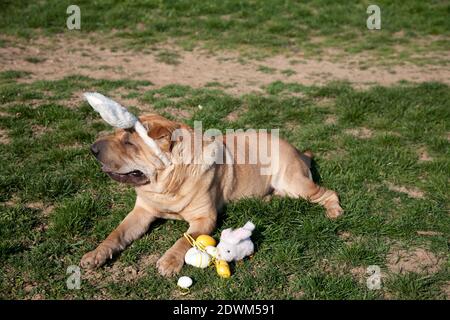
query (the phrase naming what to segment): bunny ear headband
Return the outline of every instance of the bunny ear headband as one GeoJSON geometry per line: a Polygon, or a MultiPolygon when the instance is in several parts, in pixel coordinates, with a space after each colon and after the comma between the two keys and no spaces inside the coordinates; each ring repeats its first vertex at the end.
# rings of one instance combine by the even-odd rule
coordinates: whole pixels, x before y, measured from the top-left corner
{"type": "Polygon", "coordinates": [[[134,128],[135,130],[143,140],[156,155],[164,164],[166,166],[170,165],[170,161],[162,152],[154,140],[148,136],[147,131],[137,117],[131,113],[124,107],[118,103],[96,92],[92,93],[88,92],[83,95],[96,112],[97,111],[106,122],[112,126],[117,128],[126,129],[134,128]]]}

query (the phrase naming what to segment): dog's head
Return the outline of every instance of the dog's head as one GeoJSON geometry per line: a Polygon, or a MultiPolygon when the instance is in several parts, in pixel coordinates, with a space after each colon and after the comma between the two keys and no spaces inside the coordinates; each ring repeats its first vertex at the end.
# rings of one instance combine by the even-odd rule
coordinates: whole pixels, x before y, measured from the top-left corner
{"type": "MultiPolygon", "coordinates": [[[[150,177],[154,174],[156,170],[163,168],[163,164],[160,160],[133,129],[118,129],[113,133],[99,138],[91,147],[91,151],[97,159],[102,165],[102,170],[106,173],[113,179],[117,181],[138,186],[146,184],[150,182],[150,177]]],[[[162,152],[167,154],[171,151],[174,141],[172,141],[172,133],[177,129],[185,126],[154,114],[150,114],[138,118],[147,130],[148,135],[157,143],[162,152]]]]}

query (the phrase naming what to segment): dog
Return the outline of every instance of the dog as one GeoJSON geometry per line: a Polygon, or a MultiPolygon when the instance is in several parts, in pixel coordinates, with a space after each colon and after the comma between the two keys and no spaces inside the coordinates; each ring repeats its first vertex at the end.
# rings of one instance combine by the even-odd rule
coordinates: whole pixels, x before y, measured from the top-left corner
{"type": "MultiPolygon", "coordinates": [[[[83,268],[97,268],[146,233],[151,223],[160,218],[185,220],[189,223],[188,234],[195,238],[201,234],[211,234],[216,226],[218,212],[225,203],[247,197],[265,197],[272,194],[297,198],[302,198],[325,207],[327,217],[335,219],[343,213],[337,193],[317,185],[312,179],[310,168],[312,153],[308,152],[302,153],[283,139],[277,139],[277,163],[263,163],[259,160],[251,162],[248,155],[257,154],[265,143],[269,148],[275,143],[269,138],[262,144],[262,133],[248,130],[209,139],[201,146],[202,157],[191,156],[188,151],[192,152],[195,138],[194,129],[184,124],[172,121],[156,114],[148,114],[139,118],[149,135],[173,163],[169,166],[163,166],[161,162],[133,129],[118,129],[113,133],[98,139],[91,147],[91,151],[102,166],[102,171],[118,182],[130,184],[135,187],[137,197],[134,207],[116,229],[94,250],[85,254],[82,258],[80,264],[83,268]],[[228,156],[231,162],[216,161],[217,155],[228,156]],[[209,150],[210,157],[204,157],[205,150],[209,150]],[[242,148],[234,148],[243,140],[242,148]],[[175,135],[181,130],[183,135],[175,135]]],[[[157,270],[164,276],[176,275],[182,268],[186,251],[190,248],[190,244],[183,236],[156,262],[157,270]]]]}

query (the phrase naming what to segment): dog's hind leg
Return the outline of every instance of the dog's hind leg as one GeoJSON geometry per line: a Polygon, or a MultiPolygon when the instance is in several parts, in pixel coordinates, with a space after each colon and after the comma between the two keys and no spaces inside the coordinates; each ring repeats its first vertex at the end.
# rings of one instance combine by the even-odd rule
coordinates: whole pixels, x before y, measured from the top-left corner
{"type": "Polygon", "coordinates": [[[273,186],[275,190],[275,194],[293,197],[301,197],[313,203],[318,203],[326,208],[326,215],[330,218],[337,218],[344,212],[340,205],[337,193],[315,184],[311,177],[309,170],[307,172],[301,163],[292,163],[284,169],[282,173],[278,173],[278,176],[274,177],[274,181],[273,186]]]}
{"type": "Polygon", "coordinates": [[[308,200],[313,203],[318,203],[326,208],[326,213],[328,217],[334,219],[342,215],[343,211],[340,205],[338,196],[336,192],[322,187],[317,185],[311,180],[305,187],[306,190],[300,195],[304,198],[308,200]]]}
{"type": "Polygon", "coordinates": [[[117,253],[121,251],[134,241],[143,235],[148,229],[150,225],[156,218],[154,214],[140,207],[135,207],[126,217],[116,229],[94,250],[84,255],[81,260],[80,265],[84,268],[90,268],[90,269],[98,267],[104,264],[107,260],[112,258],[117,253]]]}

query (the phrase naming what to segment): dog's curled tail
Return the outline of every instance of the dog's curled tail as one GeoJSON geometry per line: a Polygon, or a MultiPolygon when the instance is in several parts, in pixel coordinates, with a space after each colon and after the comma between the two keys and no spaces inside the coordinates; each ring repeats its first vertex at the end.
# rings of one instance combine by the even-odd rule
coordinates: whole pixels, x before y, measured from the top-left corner
{"type": "Polygon", "coordinates": [[[315,156],[314,155],[312,151],[308,149],[309,150],[305,150],[303,153],[304,155],[311,159],[315,156]]]}
{"type": "Polygon", "coordinates": [[[308,167],[309,168],[311,168],[312,158],[313,160],[313,154],[311,150],[306,150],[301,153],[299,153],[300,155],[300,157],[305,163],[308,167]]]}

